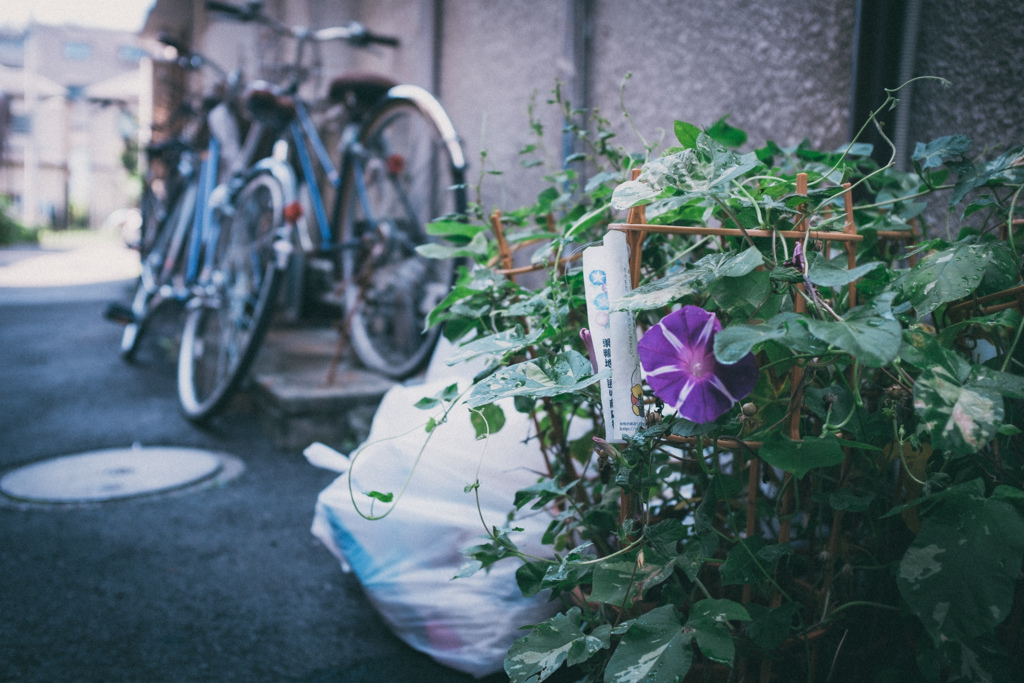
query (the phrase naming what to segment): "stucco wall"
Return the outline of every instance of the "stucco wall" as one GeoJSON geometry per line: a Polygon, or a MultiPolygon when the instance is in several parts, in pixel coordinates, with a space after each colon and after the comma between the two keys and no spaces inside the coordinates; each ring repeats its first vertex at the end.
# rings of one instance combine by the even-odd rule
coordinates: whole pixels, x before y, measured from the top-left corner
{"type": "MultiPolygon", "coordinates": [[[[751,146],[772,138],[781,144],[794,143],[806,136],[818,145],[837,146],[847,138],[855,0],[803,3],[739,0],[711,3],[645,0],[624,3],[613,0],[593,1],[589,76],[591,104],[612,122],[619,143],[636,152],[643,148],[620,110],[619,91],[625,74],[632,73],[625,90],[625,105],[641,134],[650,142],[662,136],[671,145],[672,124],[677,118],[705,126],[731,112],[730,122],[748,131],[751,146]]],[[[564,2],[467,0],[446,3],[441,94],[466,142],[469,158],[478,164],[479,149],[487,149],[489,166],[506,172],[499,180],[489,180],[484,204],[511,208],[532,198],[537,189],[536,174],[519,170],[517,151],[531,139],[526,112],[532,93],[537,90],[549,133],[548,149],[559,152],[559,121],[543,102],[558,77],[565,78],[570,71],[562,52],[565,29],[564,2]]]]}
{"type": "MultiPolygon", "coordinates": [[[[723,115],[750,134],[748,150],[771,138],[784,146],[806,138],[819,147],[837,147],[848,139],[857,0],[821,0],[808,4],[778,0],[632,0],[591,0],[592,31],[588,74],[590,103],[612,122],[619,143],[636,152],[642,148],[620,110],[619,89],[626,72],[633,74],[625,89],[625,104],[641,134],[653,141],[663,130],[665,144],[672,144],[672,122],[677,119],[707,126],[723,115]]],[[[519,150],[533,139],[526,111],[535,94],[551,160],[557,164],[561,149],[558,112],[544,104],[557,79],[570,78],[572,66],[565,56],[568,0],[268,0],[268,8],[276,3],[291,21],[309,21],[316,27],[358,18],[376,32],[400,36],[401,49],[354,53],[341,46],[325,49],[326,72],[353,66],[430,87],[433,73],[433,11],[442,7],[439,95],[463,139],[474,182],[481,168],[481,150],[487,151],[487,168],[504,171],[485,180],[483,207],[513,208],[532,200],[541,185],[536,172],[521,169],[519,150]]],[[[993,0],[963,3],[952,0],[922,0],[915,73],[942,76],[953,82],[949,90],[932,83],[918,83],[904,100],[910,111],[908,150],[917,142],[960,131],[975,139],[975,152],[993,144],[1024,140],[1024,3],[993,0]]],[[[206,42],[240,54],[253,46],[235,46],[235,31],[212,29],[206,42]]]]}
{"type": "Polygon", "coordinates": [[[593,63],[594,103],[607,111],[617,110],[619,82],[626,71],[633,73],[626,90],[626,105],[641,132],[671,126],[675,118],[706,126],[731,113],[729,122],[749,132],[751,145],[760,145],[770,138],[782,145],[796,143],[806,136],[816,145],[836,146],[847,138],[855,0],[824,0],[810,4],[775,1],[727,0],[712,3],[665,0],[640,0],[628,3],[604,1],[597,4],[593,63]]]}
{"type": "Polygon", "coordinates": [[[947,89],[935,82],[919,82],[914,86],[910,123],[911,140],[929,141],[944,135],[962,133],[973,139],[971,153],[980,154],[989,146],[1024,144],[1024,3],[993,0],[968,3],[951,0],[924,0],[922,4],[915,75],[940,76],[951,83],[947,89]]]}

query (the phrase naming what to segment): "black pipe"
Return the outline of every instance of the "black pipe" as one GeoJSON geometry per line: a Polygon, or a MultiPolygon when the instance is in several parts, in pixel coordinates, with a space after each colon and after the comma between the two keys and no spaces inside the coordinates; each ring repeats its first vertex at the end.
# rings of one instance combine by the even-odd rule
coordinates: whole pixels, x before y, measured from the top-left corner
{"type": "MultiPolygon", "coordinates": [[[[857,134],[872,113],[880,107],[887,97],[885,90],[896,88],[900,82],[908,4],[907,0],[857,0],[851,103],[850,138],[857,134]]],[[[869,125],[858,141],[873,144],[872,157],[880,164],[887,163],[892,155],[892,149],[874,125],[869,125]]],[[[886,109],[876,117],[889,139],[894,141],[896,118],[895,111],[886,109]]],[[[906,101],[900,106],[910,106],[906,101]]]]}

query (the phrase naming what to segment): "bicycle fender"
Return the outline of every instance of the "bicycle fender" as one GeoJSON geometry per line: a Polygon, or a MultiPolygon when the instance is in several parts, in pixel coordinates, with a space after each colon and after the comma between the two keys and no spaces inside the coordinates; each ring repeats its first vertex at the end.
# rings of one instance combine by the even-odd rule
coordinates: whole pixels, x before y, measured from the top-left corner
{"type": "MultiPolygon", "coordinates": [[[[247,175],[248,179],[265,172],[274,177],[281,184],[283,205],[287,207],[297,201],[298,193],[298,182],[295,172],[287,162],[280,158],[269,157],[259,161],[251,167],[247,175]]],[[[292,226],[286,221],[277,227],[277,237],[274,242],[275,266],[281,272],[287,268],[294,250],[291,240],[292,226]]]]}
{"type": "Polygon", "coordinates": [[[251,167],[247,175],[246,180],[262,172],[268,172],[280,182],[283,190],[283,202],[285,206],[297,200],[298,193],[297,189],[298,184],[295,172],[287,162],[269,157],[257,162],[251,167]]]}
{"type": "Polygon", "coordinates": [[[430,92],[418,86],[407,84],[393,86],[388,92],[388,99],[403,99],[411,101],[426,115],[432,119],[441,133],[443,141],[448,149],[455,169],[459,172],[463,172],[466,167],[466,161],[454,126],[442,106],[430,92]]]}

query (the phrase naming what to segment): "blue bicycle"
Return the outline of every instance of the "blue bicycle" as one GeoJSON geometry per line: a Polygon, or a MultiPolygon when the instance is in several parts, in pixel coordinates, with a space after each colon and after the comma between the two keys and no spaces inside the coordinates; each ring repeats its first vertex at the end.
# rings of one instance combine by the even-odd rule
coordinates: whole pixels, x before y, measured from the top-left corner
{"type": "Polygon", "coordinates": [[[186,102],[168,126],[181,129],[169,139],[147,146],[148,173],[141,201],[142,224],[136,248],[140,251],[141,271],[130,305],[113,304],[107,308],[106,316],[125,325],[120,348],[122,357],[132,361],[156,311],[167,302],[183,303],[191,297],[193,286],[199,281],[202,265],[212,254],[213,211],[210,200],[219,177],[231,163],[247,165],[244,159],[224,159],[222,148],[238,150],[241,123],[232,112],[231,100],[238,95],[239,73],[229,74],[203,55],[185,50],[168,36],[161,36],[161,40],[178,51],[177,63],[186,70],[211,69],[218,75],[218,85],[198,108],[186,102]]]}
{"type": "Polygon", "coordinates": [[[415,248],[432,240],[425,226],[434,218],[466,212],[465,161],[454,127],[436,99],[420,87],[397,84],[383,76],[346,75],[332,82],[326,105],[345,112],[330,120],[340,132],[336,166],[311,112],[317,108],[302,100],[298,89],[310,73],[303,63],[309,45],[339,40],[355,47],[398,46],[398,39],[374,34],[358,23],[318,30],[288,26],[264,14],[258,1],[241,7],[208,1],[207,8],[241,21],[255,22],[297,42],[294,61],[283,69],[287,75],[282,86],[251,88],[247,98],[248,113],[262,128],[277,133],[272,153],[235,180],[219,212],[217,247],[189,305],[178,364],[178,388],[181,407],[188,418],[202,421],[218,411],[240,385],[271,322],[281,287],[296,248],[309,260],[329,261],[342,309],[343,327],[360,362],[389,377],[407,377],[427,363],[440,331],[424,329],[429,312],[448,294],[454,277],[454,262],[420,257],[415,248]]]}

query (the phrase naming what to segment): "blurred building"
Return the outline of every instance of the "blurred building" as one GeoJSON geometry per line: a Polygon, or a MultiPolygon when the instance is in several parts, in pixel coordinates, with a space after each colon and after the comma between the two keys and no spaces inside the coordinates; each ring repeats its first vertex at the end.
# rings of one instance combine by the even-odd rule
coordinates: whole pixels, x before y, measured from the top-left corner
{"type": "Polygon", "coordinates": [[[79,27],[30,24],[23,31],[0,33],[0,195],[5,195],[25,224],[62,227],[72,224],[99,225],[113,211],[134,202],[129,170],[137,161],[137,117],[139,112],[140,62],[145,55],[136,36],[131,33],[79,27]]]}

